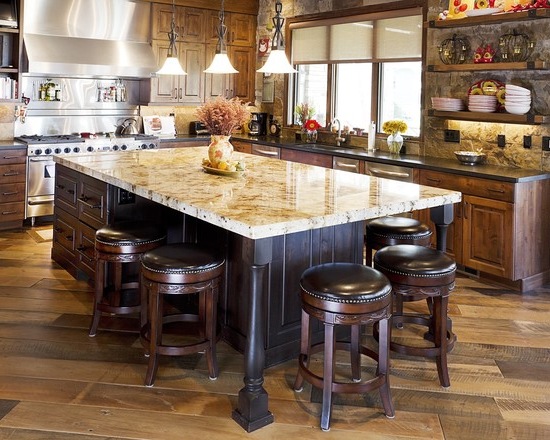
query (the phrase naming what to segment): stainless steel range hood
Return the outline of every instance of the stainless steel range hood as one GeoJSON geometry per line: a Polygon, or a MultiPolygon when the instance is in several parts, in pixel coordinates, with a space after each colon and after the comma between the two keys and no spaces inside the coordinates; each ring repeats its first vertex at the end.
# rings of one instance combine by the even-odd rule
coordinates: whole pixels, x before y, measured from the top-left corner
{"type": "Polygon", "coordinates": [[[24,16],[23,31],[24,43],[28,60],[28,73],[33,75],[70,76],[92,76],[141,78],[148,77],[158,68],[150,43],[150,3],[130,0],[33,0],[24,2],[24,16]]]}

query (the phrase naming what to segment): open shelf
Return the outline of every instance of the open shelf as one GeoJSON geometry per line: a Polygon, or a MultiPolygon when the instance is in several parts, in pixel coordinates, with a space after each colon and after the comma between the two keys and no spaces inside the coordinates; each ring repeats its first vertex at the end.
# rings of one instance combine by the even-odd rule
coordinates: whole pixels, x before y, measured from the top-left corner
{"type": "Polygon", "coordinates": [[[490,71],[513,70],[544,70],[548,69],[548,64],[544,61],[539,60],[537,61],[515,62],[478,63],[460,64],[448,64],[428,65],[426,69],[430,72],[451,72],[474,71],[490,71]]]}
{"type": "Polygon", "coordinates": [[[460,19],[434,20],[429,21],[427,25],[432,28],[450,28],[463,27],[475,25],[486,25],[503,23],[511,21],[518,21],[550,18],[550,9],[546,8],[537,8],[519,12],[511,12],[480,16],[472,17],[468,17],[460,19]]]}
{"type": "Polygon", "coordinates": [[[490,113],[461,111],[440,111],[431,109],[427,111],[428,116],[450,119],[471,121],[499,123],[507,123],[524,124],[537,125],[547,123],[550,121],[550,116],[529,114],[521,115],[517,115],[506,113],[490,113]]]}

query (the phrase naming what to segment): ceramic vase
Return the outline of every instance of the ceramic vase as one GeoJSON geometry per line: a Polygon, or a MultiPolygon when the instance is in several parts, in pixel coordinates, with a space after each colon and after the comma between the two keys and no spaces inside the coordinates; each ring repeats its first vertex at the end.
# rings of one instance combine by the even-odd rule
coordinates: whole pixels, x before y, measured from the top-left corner
{"type": "Polygon", "coordinates": [[[233,145],[229,142],[230,136],[222,135],[211,135],[211,141],[209,145],[208,154],[211,166],[217,169],[220,162],[228,162],[231,158],[233,151],[233,145]]]}
{"type": "Polygon", "coordinates": [[[398,132],[394,134],[390,134],[387,139],[387,142],[389,150],[391,154],[399,154],[403,145],[403,138],[399,132],[398,132]]]}

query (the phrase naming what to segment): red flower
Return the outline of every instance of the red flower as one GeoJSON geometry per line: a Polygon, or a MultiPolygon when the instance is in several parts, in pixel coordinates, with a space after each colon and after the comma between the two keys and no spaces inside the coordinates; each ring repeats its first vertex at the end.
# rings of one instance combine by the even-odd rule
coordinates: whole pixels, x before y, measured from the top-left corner
{"type": "Polygon", "coordinates": [[[321,126],[316,120],[310,119],[308,120],[307,120],[304,126],[305,126],[306,130],[313,131],[318,130],[321,126]]]}

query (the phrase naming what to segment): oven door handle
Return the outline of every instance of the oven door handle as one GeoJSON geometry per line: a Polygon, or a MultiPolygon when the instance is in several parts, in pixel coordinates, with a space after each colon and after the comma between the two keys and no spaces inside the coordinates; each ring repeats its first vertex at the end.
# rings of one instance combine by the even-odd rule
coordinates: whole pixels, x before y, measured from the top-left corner
{"type": "Polygon", "coordinates": [[[31,162],[52,162],[52,164],[56,164],[55,163],[51,157],[47,157],[41,158],[30,157],[29,160],[31,162]]]}
{"type": "Polygon", "coordinates": [[[32,206],[46,204],[52,203],[54,200],[54,198],[52,196],[51,198],[36,200],[28,200],[28,205],[32,206]]]}

